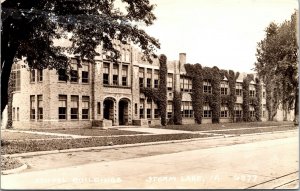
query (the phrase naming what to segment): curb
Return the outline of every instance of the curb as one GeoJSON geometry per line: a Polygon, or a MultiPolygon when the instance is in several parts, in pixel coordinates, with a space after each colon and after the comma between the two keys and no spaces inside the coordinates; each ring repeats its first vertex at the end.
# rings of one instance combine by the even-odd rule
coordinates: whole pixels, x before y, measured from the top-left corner
{"type": "Polygon", "coordinates": [[[294,130],[290,130],[286,131],[279,131],[260,133],[245,134],[239,135],[228,134],[220,135],[215,135],[211,137],[197,138],[190,139],[176,140],[161,141],[155,142],[138,143],[132,144],[115,145],[111,146],[100,146],[94,147],[76,148],[60,150],[43,151],[31,152],[23,153],[7,154],[2,156],[7,157],[9,157],[8,156],[13,158],[20,157],[36,156],[43,155],[51,154],[66,153],[78,151],[84,151],[101,150],[105,150],[123,148],[127,148],[143,146],[156,145],[174,143],[188,142],[202,140],[209,140],[226,138],[237,137],[251,136],[258,135],[271,134],[275,132],[276,133],[282,133],[296,131],[294,130]]]}
{"type": "Polygon", "coordinates": [[[26,169],[27,169],[28,165],[27,167],[27,164],[23,164],[23,165],[19,167],[14,169],[4,170],[1,171],[1,174],[4,175],[12,174],[17,173],[26,169]]]}

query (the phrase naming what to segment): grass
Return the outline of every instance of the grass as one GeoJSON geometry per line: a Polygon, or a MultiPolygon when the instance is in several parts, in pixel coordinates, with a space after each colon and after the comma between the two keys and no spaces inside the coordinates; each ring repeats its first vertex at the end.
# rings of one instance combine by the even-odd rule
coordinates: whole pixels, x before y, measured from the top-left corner
{"type": "Polygon", "coordinates": [[[102,136],[121,135],[126,135],[143,134],[147,134],[142,132],[129,131],[123,130],[109,129],[105,130],[97,129],[79,128],[71,128],[69,129],[33,129],[30,131],[46,132],[53,133],[70,134],[74,135],[91,136],[102,136]]]}
{"type": "Polygon", "coordinates": [[[221,134],[233,134],[237,135],[242,134],[251,134],[256,133],[271,132],[278,131],[291,130],[298,129],[298,126],[288,126],[286,127],[277,127],[261,128],[246,129],[236,130],[219,131],[206,132],[208,133],[221,134]]]}
{"type": "Polygon", "coordinates": [[[10,132],[1,131],[1,140],[19,140],[36,139],[42,139],[55,138],[59,138],[64,136],[58,136],[46,135],[34,134],[30,133],[26,133],[10,132]]]}
{"type": "Polygon", "coordinates": [[[193,131],[205,131],[214,130],[229,129],[248,128],[266,127],[270,126],[274,126],[289,125],[293,126],[293,122],[279,122],[269,121],[267,122],[258,122],[238,123],[228,123],[208,124],[199,124],[201,125],[194,124],[182,125],[178,125],[158,126],[153,127],[155,128],[172,129],[176,130],[193,131]]]}
{"type": "Polygon", "coordinates": [[[5,157],[1,156],[1,170],[8,170],[17,168],[23,165],[21,164],[23,163],[21,163],[17,160],[13,158],[5,157]]]}
{"type": "Polygon", "coordinates": [[[209,137],[213,135],[191,134],[174,134],[154,135],[148,134],[150,135],[145,134],[145,135],[128,136],[124,135],[125,136],[111,137],[91,137],[87,138],[65,139],[55,139],[35,140],[31,139],[25,140],[1,140],[1,154],[5,154],[22,153],[38,151],[61,150],[65,149],[78,148],[93,147],[100,146],[119,145],[140,143],[149,142],[153,142],[173,140],[178,140],[187,139],[209,137]]]}

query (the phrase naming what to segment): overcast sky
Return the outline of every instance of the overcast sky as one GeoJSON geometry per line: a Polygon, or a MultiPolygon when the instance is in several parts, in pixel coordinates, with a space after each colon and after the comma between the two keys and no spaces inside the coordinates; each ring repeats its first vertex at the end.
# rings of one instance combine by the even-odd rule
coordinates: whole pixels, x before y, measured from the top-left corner
{"type": "Polygon", "coordinates": [[[169,60],[178,60],[178,56],[180,52],[187,53],[187,63],[199,63],[203,66],[217,66],[221,69],[231,69],[235,71],[248,72],[252,72],[256,59],[255,55],[257,42],[264,38],[264,31],[271,21],[279,23],[289,19],[294,10],[298,8],[298,0],[149,0],[157,6],[154,12],[157,17],[157,19],[153,25],[145,29],[149,34],[159,39],[162,48],[157,52],[166,54],[169,60]]]}

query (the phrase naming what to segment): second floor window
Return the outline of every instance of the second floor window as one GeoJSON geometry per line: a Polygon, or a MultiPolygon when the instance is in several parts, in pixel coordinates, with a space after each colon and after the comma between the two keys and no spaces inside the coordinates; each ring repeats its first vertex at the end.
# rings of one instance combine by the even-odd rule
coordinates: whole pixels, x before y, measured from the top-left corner
{"type": "Polygon", "coordinates": [[[86,63],[82,65],[82,83],[88,83],[89,81],[89,67],[88,63],[86,63]]]}
{"type": "Polygon", "coordinates": [[[173,88],[173,74],[168,74],[167,79],[167,88],[168,90],[172,90],[173,88]]]}
{"type": "Polygon", "coordinates": [[[71,68],[72,66],[70,73],[71,80],[69,81],[74,82],[78,82],[78,65],[76,60],[74,59],[72,59],[71,68]]]}
{"type": "Polygon", "coordinates": [[[119,84],[118,81],[118,75],[119,77],[118,70],[119,72],[118,65],[117,64],[113,64],[113,85],[118,85],[119,84]]]}
{"type": "Polygon", "coordinates": [[[59,69],[58,72],[58,80],[61,81],[67,81],[68,77],[68,75],[66,73],[66,69],[59,69]]]}
{"type": "Polygon", "coordinates": [[[146,81],[147,81],[146,87],[151,88],[152,83],[151,85],[152,77],[152,70],[151,69],[147,69],[147,77],[146,75],[147,79],[146,81]]]}
{"type": "Polygon", "coordinates": [[[159,86],[159,71],[158,70],[154,70],[154,88],[158,88],[159,86]]]}
{"type": "Polygon", "coordinates": [[[210,80],[204,80],[203,83],[203,92],[206,93],[211,94],[212,93],[212,89],[211,82],[210,80]]]}
{"type": "Polygon", "coordinates": [[[35,82],[35,70],[33,69],[31,70],[30,71],[30,82],[35,82]]]}
{"type": "Polygon", "coordinates": [[[109,83],[109,63],[104,63],[103,66],[103,84],[108,85],[109,83]]]}
{"type": "Polygon", "coordinates": [[[236,96],[242,96],[242,84],[240,83],[236,83],[236,87],[235,91],[237,92],[235,92],[236,96]]]}
{"type": "Polygon", "coordinates": [[[128,66],[127,65],[123,65],[122,68],[122,86],[127,86],[127,82],[128,70],[128,66]]]}
{"type": "Polygon", "coordinates": [[[221,81],[221,88],[220,86],[221,90],[220,88],[221,92],[221,95],[228,95],[229,91],[228,93],[228,82],[227,81],[223,81],[222,83],[221,81]]]}
{"type": "Polygon", "coordinates": [[[37,72],[37,80],[38,82],[42,82],[43,80],[43,70],[42,69],[38,69],[37,72]]]}
{"type": "Polygon", "coordinates": [[[15,64],[17,63],[13,64],[11,73],[12,77],[13,85],[13,91],[20,91],[21,76],[20,69],[20,64],[15,64]]]}
{"type": "Polygon", "coordinates": [[[144,69],[143,68],[139,68],[139,83],[140,87],[144,87],[144,69]]]}

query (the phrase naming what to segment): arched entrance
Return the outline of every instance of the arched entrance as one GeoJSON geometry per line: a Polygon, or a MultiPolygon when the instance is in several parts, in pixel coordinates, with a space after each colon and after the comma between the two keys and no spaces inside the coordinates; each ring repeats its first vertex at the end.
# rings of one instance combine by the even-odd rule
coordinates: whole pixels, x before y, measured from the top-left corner
{"type": "Polygon", "coordinates": [[[115,123],[114,114],[115,109],[114,107],[115,103],[115,99],[111,98],[106,98],[103,103],[103,118],[108,120],[112,120],[113,125],[115,123]]]}
{"type": "Polygon", "coordinates": [[[130,101],[128,99],[124,98],[119,101],[119,125],[128,125],[129,123],[129,103],[130,101]]]}

